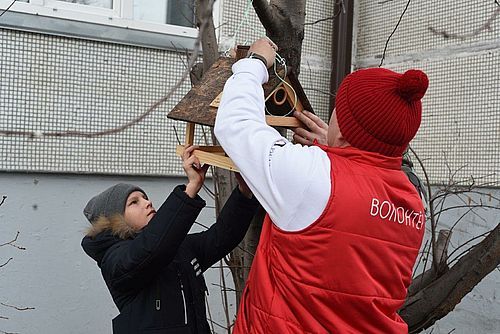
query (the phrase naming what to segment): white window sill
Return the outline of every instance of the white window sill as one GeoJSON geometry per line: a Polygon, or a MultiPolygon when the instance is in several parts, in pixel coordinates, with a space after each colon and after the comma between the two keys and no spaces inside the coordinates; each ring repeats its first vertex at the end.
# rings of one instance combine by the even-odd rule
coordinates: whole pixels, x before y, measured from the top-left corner
{"type": "Polygon", "coordinates": [[[116,43],[121,44],[177,51],[193,50],[197,34],[197,29],[174,26],[169,26],[166,32],[150,31],[147,23],[141,23],[139,27],[134,26],[134,22],[130,21],[129,27],[126,20],[121,20],[118,24],[110,25],[104,24],[104,19],[115,20],[112,18],[102,18],[103,23],[95,22],[88,22],[50,16],[46,16],[35,13],[27,13],[8,10],[0,19],[0,28],[6,28],[10,29],[42,33],[61,36],[116,43]]]}

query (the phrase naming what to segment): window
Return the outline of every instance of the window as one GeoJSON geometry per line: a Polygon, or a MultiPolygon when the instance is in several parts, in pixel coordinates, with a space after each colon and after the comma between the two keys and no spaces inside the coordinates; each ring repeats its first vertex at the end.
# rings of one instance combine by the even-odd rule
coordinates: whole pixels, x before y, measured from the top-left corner
{"type": "MultiPolygon", "coordinates": [[[[17,0],[0,21],[0,27],[13,28],[34,31],[38,31],[62,35],[67,35],[132,44],[147,45],[163,48],[171,48],[174,44],[181,48],[191,48],[187,45],[192,45],[197,35],[196,23],[194,10],[195,6],[195,0],[17,0]],[[171,36],[165,40],[165,35],[171,36]]],[[[13,0],[0,0],[0,9],[5,9],[11,4],[13,0]]],[[[214,6],[214,17],[218,19],[218,6],[214,6]]],[[[215,22],[216,27],[219,22],[215,22]]]]}
{"type": "Polygon", "coordinates": [[[175,25],[189,27],[195,27],[194,5],[195,7],[194,0],[133,0],[134,12],[134,19],[139,20],[170,24],[175,25]]]}

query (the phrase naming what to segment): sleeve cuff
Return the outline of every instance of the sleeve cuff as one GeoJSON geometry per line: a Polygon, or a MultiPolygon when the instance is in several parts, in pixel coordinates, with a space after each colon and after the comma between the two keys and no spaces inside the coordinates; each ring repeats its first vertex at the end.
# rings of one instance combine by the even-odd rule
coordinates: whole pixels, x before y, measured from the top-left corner
{"type": "Polygon", "coordinates": [[[269,79],[269,74],[267,69],[263,62],[257,59],[243,58],[238,61],[232,66],[232,70],[234,74],[245,73],[249,73],[255,76],[262,84],[266,83],[269,79]]]}

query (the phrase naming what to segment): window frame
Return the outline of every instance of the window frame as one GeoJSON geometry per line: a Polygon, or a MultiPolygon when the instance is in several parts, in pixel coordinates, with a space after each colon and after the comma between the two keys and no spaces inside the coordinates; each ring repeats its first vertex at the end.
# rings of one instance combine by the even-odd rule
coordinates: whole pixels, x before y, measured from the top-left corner
{"type": "MultiPolygon", "coordinates": [[[[29,3],[16,1],[6,13],[0,18],[0,27],[72,37],[156,48],[174,50],[192,50],[198,35],[198,29],[188,27],[142,21],[133,19],[133,0],[112,0],[113,9],[99,7],[53,0],[29,0],[29,3]]],[[[221,0],[219,0],[219,5],[214,4],[214,23],[217,28],[220,17],[221,0]]],[[[11,4],[13,0],[0,0],[0,10],[4,10],[11,4]]]]}

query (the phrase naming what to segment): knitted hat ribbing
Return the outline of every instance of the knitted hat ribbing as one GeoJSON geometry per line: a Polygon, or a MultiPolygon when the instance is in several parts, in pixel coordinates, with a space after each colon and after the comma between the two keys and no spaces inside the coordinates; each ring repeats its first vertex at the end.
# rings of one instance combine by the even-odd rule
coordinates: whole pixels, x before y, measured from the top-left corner
{"type": "Polygon", "coordinates": [[[127,199],[130,194],[135,191],[139,191],[145,194],[144,190],[134,185],[121,183],[113,186],[107,189],[101,193],[95,196],[88,202],[83,211],[84,214],[88,220],[92,223],[96,222],[99,217],[103,216],[108,218],[115,214],[124,214],[127,199]]]}
{"type": "Polygon", "coordinates": [[[421,100],[428,87],[428,79],[425,73],[419,70],[409,70],[402,75],[387,69],[379,68],[370,68],[356,71],[348,75],[341,84],[336,95],[336,112],[338,124],[343,137],[354,147],[364,150],[378,153],[388,156],[401,156],[404,151],[417,132],[421,122],[422,107],[421,100]]]}

